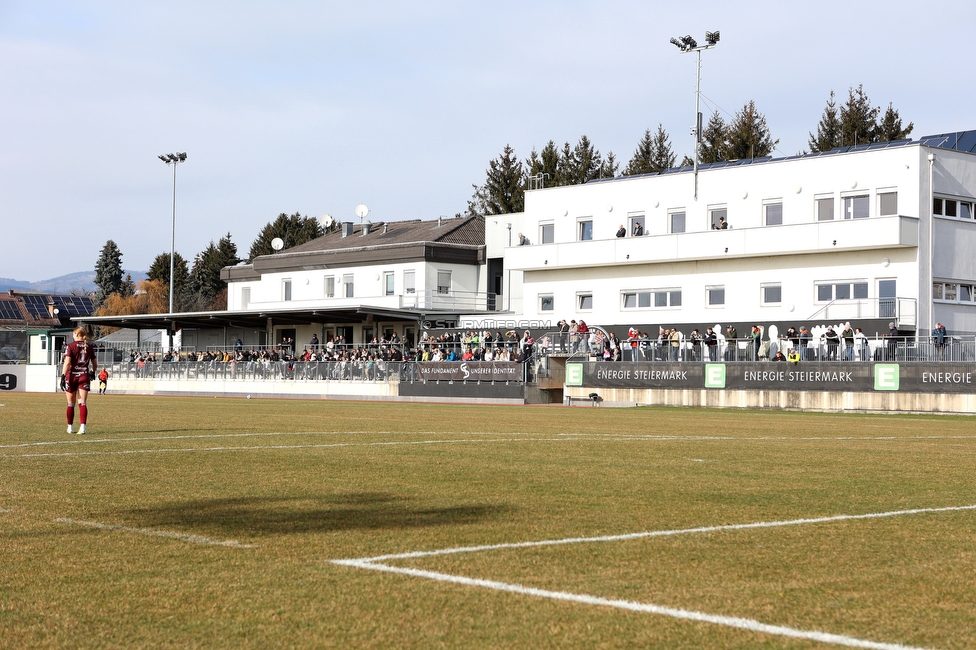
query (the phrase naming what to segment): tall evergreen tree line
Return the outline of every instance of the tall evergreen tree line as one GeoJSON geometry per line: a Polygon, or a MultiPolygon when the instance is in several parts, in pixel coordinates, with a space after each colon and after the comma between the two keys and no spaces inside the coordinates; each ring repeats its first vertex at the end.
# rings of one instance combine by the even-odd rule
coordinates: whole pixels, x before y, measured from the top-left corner
{"type": "MultiPolygon", "coordinates": [[[[561,149],[551,139],[540,152],[533,148],[527,160],[519,160],[510,144],[506,144],[501,155],[490,161],[484,184],[475,184],[472,198],[468,201],[467,214],[486,215],[520,212],[524,209],[525,189],[580,184],[596,179],[616,176],[620,166],[612,152],[603,157],[585,134],[574,147],[566,142],[561,149]]],[[[850,88],[848,102],[838,107],[832,90],[815,136],[810,132],[809,146],[812,152],[826,151],[835,147],[903,139],[912,132],[913,122],[905,127],[898,112],[890,102],[886,111],[872,105],[862,87],[850,88]]],[[[705,164],[733,160],[761,158],[772,154],[780,140],[772,137],[765,115],[758,110],[754,101],[750,100],[727,123],[718,111],[713,112],[702,131],[698,146],[699,162],[705,164]]],[[[676,157],[668,134],[660,123],[655,133],[646,129],[627,165],[621,170],[623,175],[651,174],[660,173],[675,166],[676,157]]],[[[684,156],[681,165],[692,165],[692,156],[684,156]]]]}

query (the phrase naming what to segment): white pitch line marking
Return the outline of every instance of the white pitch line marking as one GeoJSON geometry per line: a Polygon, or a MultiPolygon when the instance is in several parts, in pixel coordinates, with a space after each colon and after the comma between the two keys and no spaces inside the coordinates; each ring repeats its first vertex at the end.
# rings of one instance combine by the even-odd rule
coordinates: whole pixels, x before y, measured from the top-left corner
{"type": "Polygon", "coordinates": [[[975,505],[934,508],[925,508],[854,515],[839,515],[814,518],[726,525],[642,532],[596,537],[582,537],[526,542],[505,543],[501,544],[463,547],[385,555],[368,558],[359,558],[355,560],[368,563],[393,560],[418,558],[452,554],[572,544],[622,541],[656,537],[780,527],[893,517],[907,515],[976,510],[975,505]]]}
{"type": "Polygon", "coordinates": [[[763,623],[752,619],[717,615],[650,604],[604,598],[595,596],[537,589],[520,585],[388,565],[380,562],[452,554],[582,543],[605,542],[678,535],[792,526],[833,522],[882,518],[909,515],[976,510],[975,505],[935,508],[923,508],[856,515],[839,515],[826,517],[678,529],[595,537],[585,537],[465,547],[378,556],[367,558],[330,560],[333,564],[350,567],[418,577],[432,580],[558,600],[630,610],[719,625],[769,634],[817,641],[850,647],[884,650],[923,650],[912,646],[878,642],[819,631],[810,631],[763,623]]]}
{"type": "Polygon", "coordinates": [[[538,589],[515,584],[471,578],[455,575],[397,567],[356,560],[332,560],[336,564],[370,570],[401,574],[433,580],[518,594],[591,605],[611,607],[736,628],[750,631],[852,647],[879,650],[925,650],[917,647],[870,641],[842,635],[818,631],[809,631],[764,623],[751,619],[708,614],[700,612],[631,601],[609,599],[588,595],[538,589]]]}
{"type": "Polygon", "coordinates": [[[186,534],[173,531],[169,531],[139,528],[70,519],[71,518],[60,518],[53,520],[56,522],[76,525],[104,530],[120,531],[152,536],[164,537],[197,544],[219,546],[248,549],[253,548],[258,548],[258,545],[250,544],[244,544],[235,540],[219,540],[202,536],[186,534]]]}
{"type": "Polygon", "coordinates": [[[0,458],[31,458],[97,456],[126,455],[165,453],[269,450],[321,449],[330,448],[390,446],[408,446],[446,444],[472,444],[506,442],[567,442],[571,440],[562,438],[508,438],[493,440],[489,439],[409,441],[388,441],[365,443],[334,443],[307,445],[266,445],[223,447],[142,449],[131,450],[46,453],[0,454],[0,458]]]}

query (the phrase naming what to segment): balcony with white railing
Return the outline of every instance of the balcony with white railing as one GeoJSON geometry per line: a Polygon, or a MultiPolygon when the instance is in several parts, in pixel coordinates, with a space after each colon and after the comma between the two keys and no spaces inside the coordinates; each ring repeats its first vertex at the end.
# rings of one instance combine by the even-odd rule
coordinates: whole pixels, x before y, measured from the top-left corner
{"type": "Polygon", "coordinates": [[[891,297],[893,298],[834,300],[822,306],[807,319],[807,321],[826,322],[832,323],[839,322],[846,322],[861,319],[881,319],[894,321],[898,327],[908,327],[915,328],[917,324],[917,300],[912,298],[891,297]]]}
{"type": "Polygon", "coordinates": [[[751,228],[703,231],[606,239],[511,247],[506,250],[506,269],[526,271],[593,266],[658,263],[731,258],[778,256],[844,251],[918,247],[918,218],[905,216],[886,216],[867,219],[829,221],[751,228]]]}
{"type": "Polygon", "coordinates": [[[249,301],[246,308],[251,311],[270,310],[299,310],[313,309],[322,310],[367,307],[393,310],[402,309],[472,313],[502,311],[507,306],[502,304],[502,297],[493,293],[446,290],[409,292],[405,294],[322,298],[301,300],[249,301]]]}

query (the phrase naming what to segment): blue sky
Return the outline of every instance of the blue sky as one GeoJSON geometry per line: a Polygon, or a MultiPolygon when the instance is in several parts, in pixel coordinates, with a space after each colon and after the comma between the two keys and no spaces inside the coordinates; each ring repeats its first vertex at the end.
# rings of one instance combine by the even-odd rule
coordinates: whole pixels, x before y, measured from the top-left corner
{"type": "Polygon", "coordinates": [[[509,143],[522,160],[552,139],[560,145],[586,134],[603,155],[612,150],[625,166],[645,129],[663,124],[679,157],[691,152],[696,59],[669,44],[670,37],[721,30],[721,43],[703,54],[704,113],[718,108],[727,119],[751,99],[766,117],[781,156],[803,151],[832,89],[845,99],[848,87],[862,84],[875,105],[895,104],[904,120],[916,123],[912,137],[976,127],[972,109],[976,87],[966,64],[967,27],[976,20],[976,3],[840,2],[651,3],[608,0],[601,2],[222,2],[75,2],[0,0],[0,276],[35,281],[92,268],[108,238],[119,244],[126,268],[145,270],[157,254],[170,251],[173,173],[156,155],[185,150],[189,159],[178,169],[176,249],[188,259],[229,231],[244,256],[261,227],[282,212],[355,220],[355,205],[368,204],[371,220],[431,219],[464,211],[474,183],[483,183],[486,166],[509,143]]]}

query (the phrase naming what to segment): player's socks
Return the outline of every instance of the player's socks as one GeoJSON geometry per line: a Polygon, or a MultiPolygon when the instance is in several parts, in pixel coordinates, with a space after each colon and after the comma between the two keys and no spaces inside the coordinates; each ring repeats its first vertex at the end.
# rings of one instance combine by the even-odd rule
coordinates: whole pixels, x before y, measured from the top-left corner
{"type": "Polygon", "coordinates": [[[68,423],[69,427],[73,424],[74,416],[74,404],[67,406],[66,413],[67,425],[68,423]]]}
{"type": "Polygon", "coordinates": [[[82,427],[86,424],[87,420],[87,407],[86,403],[79,403],[79,416],[82,427]]]}

